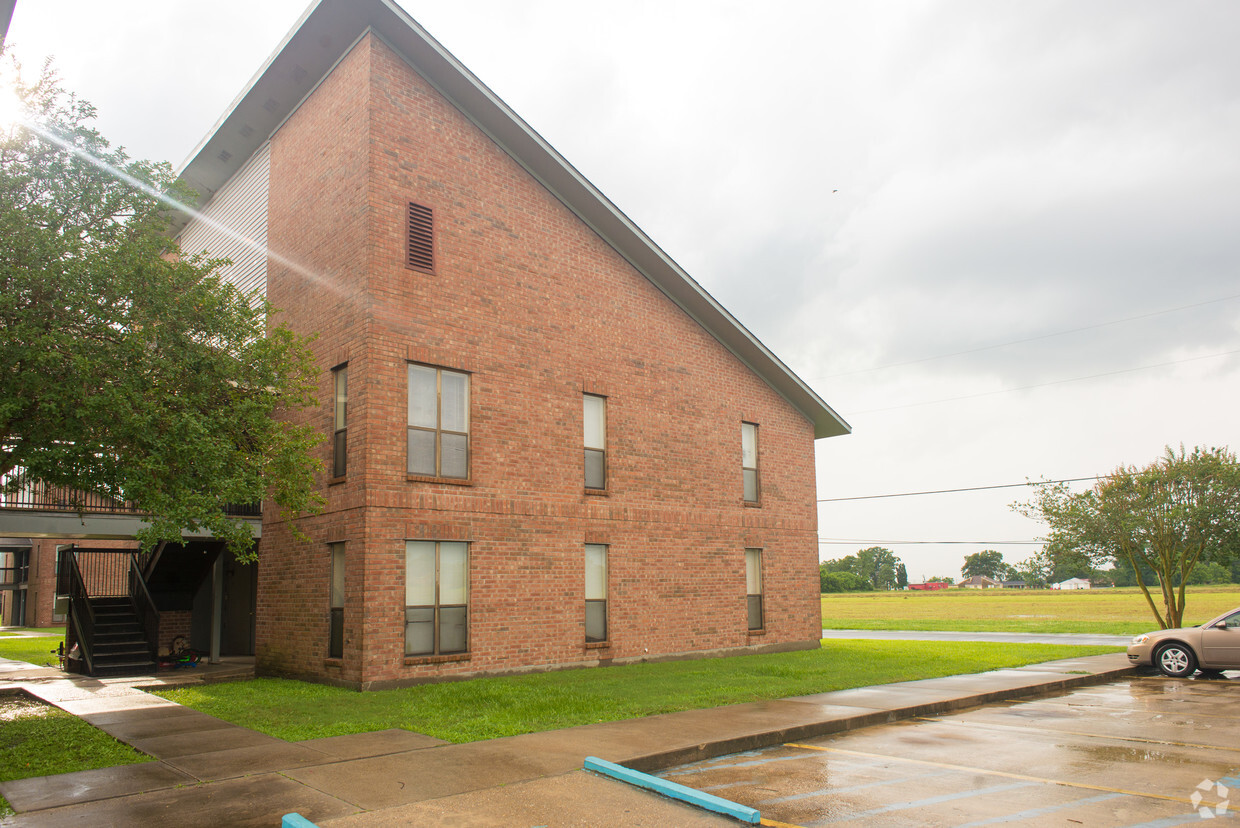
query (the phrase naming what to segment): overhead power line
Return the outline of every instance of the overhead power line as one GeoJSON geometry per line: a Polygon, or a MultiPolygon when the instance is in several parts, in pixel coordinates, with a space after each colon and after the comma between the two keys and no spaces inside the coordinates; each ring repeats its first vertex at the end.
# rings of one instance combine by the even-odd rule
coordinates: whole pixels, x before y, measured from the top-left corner
{"type": "Polygon", "coordinates": [[[966,395],[863,410],[846,412],[849,417],[864,414],[881,412],[950,402],[967,400],[1007,393],[1095,379],[1147,370],[1237,354],[1240,354],[1240,349],[1154,364],[1047,382],[1013,388],[1002,389],[966,395]]]}
{"type": "Polygon", "coordinates": [[[978,353],[1018,344],[1023,344],[1077,333],[1178,312],[1216,303],[1240,299],[1240,293],[1214,299],[1085,326],[1018,339],[953,352],[850,371],[815,378],[811,381],[849,376],[965,355],[978,353]]]}
{"type": "Polygon", "coordinates": [[[996,546],[1001,545],[1043,545],[1045,541],[1033,540],[978,540],[974,541],[952,540],[887,540],[818,538],[818,544],[823,545],[964,545],[996,546]]]}
{"type": "Polygon", "coordinates": [[[1088,481],[1100,479],[1108,479],[1112,475],[1093,475],[1095,476],[1039,481],[1027,481],[1023,483],[1000,484],[947,489],[906,492],[818,499],[818,503],[851,501],[929,495],[1015,488],[1088,481]]]}

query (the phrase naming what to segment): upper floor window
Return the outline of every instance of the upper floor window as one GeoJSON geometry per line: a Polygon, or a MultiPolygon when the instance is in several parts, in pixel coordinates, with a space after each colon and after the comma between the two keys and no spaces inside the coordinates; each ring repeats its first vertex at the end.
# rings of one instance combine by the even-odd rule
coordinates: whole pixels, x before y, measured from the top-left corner
{"type": "Polygon", "coordinates": [[[469,375],[464,373],[410,363],[408,367],[408,474],[464,479],[469,477],[469,375]]]}
{"type": "Polygon", "coordinates": [[[758,503],[760,495],[760,485],[758,465],[758,425],[751,423],[743,422],[741,431],[742,441],[742,464],[744,501],[758,503]]]}
{"type": "Polygon", "coordinates": [[[429,207],[411,202],[408,204],[407,223],[407,266],[413,269],[428,272],[434,272],[434,253],[433,210],[429,207]]]}
{"type": "Polygon", "coordinates": [[[347,472],[347,366],[341,366],[333,370],[333,450],[332,477],[343,477],[347,472]]]}
{"type": "Polygon", "coordinates": [[[605,489],[607,485],[606,440],[606,398],[586,393],[583,397],[584,450],[584,486],[589,489],[605,489]]]}

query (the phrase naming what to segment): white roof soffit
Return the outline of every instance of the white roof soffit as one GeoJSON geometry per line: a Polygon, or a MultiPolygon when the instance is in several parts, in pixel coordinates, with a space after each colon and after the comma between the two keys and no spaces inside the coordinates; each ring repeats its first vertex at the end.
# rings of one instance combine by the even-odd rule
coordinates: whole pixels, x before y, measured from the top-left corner
{"type": "MultiPolygon", "coordinates": [[[[198,205],[205,203],[302,102],[342,55],[367,29],[373,30],[510,155],[664,293],[812,422],[816,439],[850,433],[849,425],[526,123],[404,11],[388,0],[315,0],[178,172],[181,179],[199,193],[198,205]]],[[[174,231],[189,219],[181,215],[174,231]]]]}

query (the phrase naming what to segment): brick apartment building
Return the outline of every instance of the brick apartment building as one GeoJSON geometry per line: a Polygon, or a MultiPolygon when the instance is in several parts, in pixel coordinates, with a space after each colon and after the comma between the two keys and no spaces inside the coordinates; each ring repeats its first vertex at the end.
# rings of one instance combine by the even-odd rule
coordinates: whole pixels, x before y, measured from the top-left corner
{"type": "Polygon", "coordinates": [[[230,277],[243,287],[263,289],[286,325],[318,336],[312,345],[322,371],[320,408],[305,415],[323,434],[325,512],[298,520],[305,542],[269,513],[263,524],[257,589],[255,647],[259,671],[361,687],[380,687],[469,675],[816,646],[820,636],[813,441],[849,431],[840,418],[549,146],[399,8],[384,0],[325,0],[312,6],[186,165],[181,177],[201,194],[201,214],[183,219],[181,249],[230,257],[230,277]],[[267,245],[256,250],[220,226],[267,245]]]}

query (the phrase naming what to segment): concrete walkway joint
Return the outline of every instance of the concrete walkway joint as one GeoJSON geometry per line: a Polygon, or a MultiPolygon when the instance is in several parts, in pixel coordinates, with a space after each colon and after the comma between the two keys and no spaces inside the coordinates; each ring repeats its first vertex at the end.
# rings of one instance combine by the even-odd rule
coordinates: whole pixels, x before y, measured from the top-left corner
{"type": "Polygon", "coordinates": [[[289,743],[180,706],[139,689],[168,679],[95,680],[51,671],[0,669],[0,692],[25,692],[66,710],[156,758],[158,762],[0,783],[0,792],[18,812],[0,825],[85,828],[92,825],[151,824],[174,826],[273,825],[285,814],[297,813],[323,828],[417,824],[613,824],[617,812],[631,825],[722,825],[727,818],[698,812],[681,803],[662,800],[582,771],[583,758],[591,755],[642,772],[914,717],[935,715],[1002,700],[1057,694],[1076,687],[1108,682],[1134,672],[1123,653],[1069,659],[971,675],[952,676],[596,724],[456,745],[402,729],[289,743]]]}

